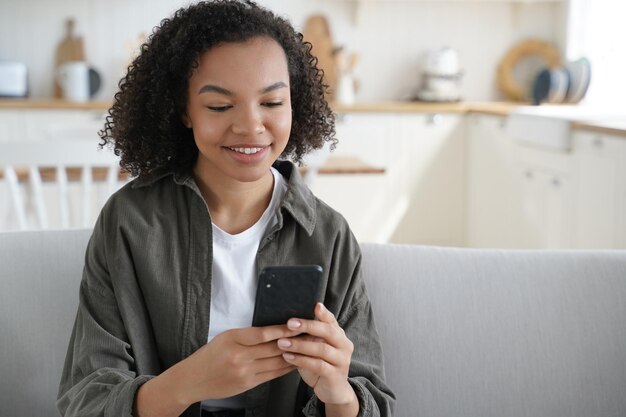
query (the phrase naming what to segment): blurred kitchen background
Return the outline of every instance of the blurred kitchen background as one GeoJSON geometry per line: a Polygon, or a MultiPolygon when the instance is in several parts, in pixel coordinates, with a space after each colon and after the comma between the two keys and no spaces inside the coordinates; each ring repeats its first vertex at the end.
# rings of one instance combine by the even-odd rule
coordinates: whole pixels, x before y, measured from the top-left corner
{"type": "MultiPolygon", "coordinates": [[[[346,216],[360,241],[411,243],[455,246],[541,248],[626,247],[626,92],[625,1],[611,0],[261,0],[261,4],[290,19],[313,45],[333,89],[329,99],[337,113],[339,146],[331,155],[321,151],[307,160],[306,178],[315,193],[346,216]]],[[[154,26],[186,2],[173,0],[0,0],[0,123],[0,230],[90,226],[109,193],[128,179],[108,167],[116,161],[111,155],[80,154],[78,143],[98,143],[97,133],[126,67],[154,26]],[[83,169],[88,164],[104,166],[98,169],[83,169]],[[67,177],[65,185],[52,182],[67,177]]]]}

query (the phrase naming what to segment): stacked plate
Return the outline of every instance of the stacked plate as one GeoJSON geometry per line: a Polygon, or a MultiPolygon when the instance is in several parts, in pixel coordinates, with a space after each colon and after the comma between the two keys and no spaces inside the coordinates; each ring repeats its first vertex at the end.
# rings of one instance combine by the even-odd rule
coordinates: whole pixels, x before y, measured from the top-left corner
{"type": "Polygon", "coordinates": [[[581,101],[586,93],[589,86],[591,74],[591,68],[589,60],[585,58],[581,58],[575,61],[568,62],[565,67],[550,69],[544,69],[538,73],[533,86],[532,96],[535,104],[548,103],[562,103],[575,104],[581,101]]]}

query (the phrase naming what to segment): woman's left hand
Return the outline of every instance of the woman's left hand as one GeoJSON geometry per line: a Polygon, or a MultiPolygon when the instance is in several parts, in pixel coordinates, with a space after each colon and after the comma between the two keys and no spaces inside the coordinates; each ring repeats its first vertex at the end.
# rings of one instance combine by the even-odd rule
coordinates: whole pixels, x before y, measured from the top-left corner
{"type": "Polygon", "coordinates": [[[356,395],[348,380],[348,373],[354,346],[338,323],[334,316],[322,303],[318,303],[315,308],[315,315],[318,320],[290,319],[288,323],[288,328],[307,334],[307,336],[278,339],[278,347],[286,352],[282,355],[285,361],[296,366],[302,378],[314,391],[318,399],[326,405],[343,406],[358,404],[356,395]]]}

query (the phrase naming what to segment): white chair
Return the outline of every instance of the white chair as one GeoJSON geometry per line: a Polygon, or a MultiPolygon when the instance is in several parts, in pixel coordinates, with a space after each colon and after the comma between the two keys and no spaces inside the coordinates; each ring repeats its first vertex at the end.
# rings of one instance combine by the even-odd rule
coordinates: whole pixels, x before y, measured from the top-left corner
{"type": "Polygon", "coordinates": [[[110,149],[99,149],[97,141],[84,140],[50,140],[34,142],[0,142],[0,182],[5,182],[5,192],[8,196],[8,211],[14,216],[9,216],[11,227],[17,225],[18,230],[79,227],[92,227],[97,213],[106,199],[122,185],[119,179],[119,159],[110,149]],[[103,171],[105,176],[103,180],[94,181],[93,168],[103,171]],[[47,177],[42,177],[43,168],[47,168],[54,180],[49,182],[47,177]],[[74,180],[74,175],[68,175],[68,167],[70,172],[79,171],[79,181],[74,180]],[[50,214],[55,211],[59,212],[56,221],[52,220],[50,214]]]}

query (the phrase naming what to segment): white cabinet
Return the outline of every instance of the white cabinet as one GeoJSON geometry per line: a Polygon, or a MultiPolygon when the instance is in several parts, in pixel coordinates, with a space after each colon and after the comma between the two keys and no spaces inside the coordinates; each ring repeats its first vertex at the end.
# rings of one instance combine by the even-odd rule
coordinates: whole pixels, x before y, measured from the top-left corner
{"type": "Polygon", "coordinates": [[[1,110],[0,112],[0,141],[33,141],[63,139],[83,139],[99,141],[98,131],[104,127],[106,112],[94,110],[48,110],[27,109],[23,110],[1,110]]]}
{"type": "Polygon", "coordinates": [[[350,113],[340,116],[337,125],[337,136],[339,143],[333,155],[355,156],[372,165],[386,169],[383,174],[321,175],[316,179],[313,189],[315,194],[345,216],[357,238],[361,241],[456,245],[462,245],[464,241],[464,141],[461,115],[434,114],[350,113]]]}
{"type": "Polygon", "coordinates": [[[624,213],[626,209],[626,139],[624,138],[583,131],[574,131],[573,144],[575,152],[576,168],[578,172],[578,190],[576,204],[578,209],[577,216],[576,231],[578,247],[605,248],[626,248],[626,217],[624,213]]]}
{"type": "Polygon", "coordinates": [[[390,202],[394,195],[394,186],[392,176],[396,175],[390,163],[392,150],[399,148],[401,141],[396,131],[398,125],[395,116],[388,114],[348,114],[338,117],[336,128],[336,136],[339,142],[332,155],[357,157],[367,164],[385,169],[385,174],[326,174],[317,176],[312,188],[317,197],[321,199],[343,215],[348,221],[355,235],[360,241],[386,241],[384,226],[386,220],[382,213],[387,213],[390,202]]]}
{"type": "Polygon", "coordinates": [[[520,247],[533,248],[570,248],[575,246],[573,231],[575,223],[574,184],[572,177],[571,155],[539,150],[525,149],[521,145],[519,151],[521,159],[520,181],[522,185],[519,196],[522,215],[517,221],[519,234],[517,238],[520,247]]]}
{"type": "Polygon", "coordinates": [[[507,135],[505,127],[506,121],[505,117],[473,114],[469,116],[467,133],[468,143],[468,175],[467,246],[474,247],[538,248],[565,248],[574,246],[573,228],[575,219],[574,212],[574,189],[572,158],[570,154],[522,146],[507,135]]]}
{"type": "Polygon", "coordinates": [[[401,185],[394,210],[389,213],[396,216],[394,230],[389,240],[396,243],[414,243],[434,245],[461,246],[465,244],[465,180],[465,133],[463,117],[457,114],[445,113],[427,113],[425,114],[404,114],[399,117],[402,146],[393,153],[397,172],[395,181],[401,185]]]}
{"type": "Polygon", "coordinates": [[[517,219],[522,218],[522,208],[520,204],[521,183],[520,164],[516,156],[512,139],[507,136],[505,129],[505,118],[497,116],[470,114],[467,121],[467,212],[467,245],[471,247],[518,247],[519,237],[524,229],[517,219]]]}

